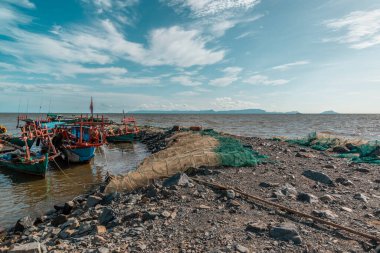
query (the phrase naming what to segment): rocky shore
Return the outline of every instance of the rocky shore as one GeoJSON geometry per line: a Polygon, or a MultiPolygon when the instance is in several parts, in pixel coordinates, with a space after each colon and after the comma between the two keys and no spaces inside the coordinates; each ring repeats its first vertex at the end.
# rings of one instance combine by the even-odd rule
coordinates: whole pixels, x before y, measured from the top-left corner
{"type": "MultiPolygon", "coordinates": [[[[267,160],[258,166],[241,168],[225,167],[191,169],[185,174],[178,174],[168,179],[158,180],[149,186],[129,193],[114,193],[106,195],[102,193],[103,185],[92,192],[75,198],[71,201],[57,205],[44,216],[36,218],[24,217],[9,231],[0,231],[0,252],[200,252],[380,252],[380,248],[376,242],[299,217],[247,199],[233,190],[220,190],[198,183],[195,179],[218,183],[309,214],[370,234],[380,237],[380,171],[378,166],[367,164],[355,164],[346,159],[335,158],[331,152],[313,150],[279,141],[234,136],[244,144],[267,156],[267,160]]],[[[156,129],[147,129],[140,138],[152,153],[166,148],[165,140],[171,133],[156,129]]]]}

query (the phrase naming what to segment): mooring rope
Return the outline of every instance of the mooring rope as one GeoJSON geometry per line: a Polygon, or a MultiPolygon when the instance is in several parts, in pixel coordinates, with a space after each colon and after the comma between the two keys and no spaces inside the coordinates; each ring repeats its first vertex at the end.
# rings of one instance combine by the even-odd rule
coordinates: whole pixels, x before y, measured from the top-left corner
{"type": "Polygon", "coordinates": [[[191,177],[194,181],[205,185],[224,190],[233,190],[241,195],[246,197],[246,198],[255,200],[263,203],[267,205],[276,207],[277,208],[297,215],[303,217],[311,219],[314,221],[342,230],[344,230],[350,233],[364,237],[375,241],[380,242],[380,238],[373,235],[358,231],[354,229],[334,223],[314,216],[301,212],[282,205],[271,202],[254,195],[246,193],[240,190],[230,187],[215,183],[211,183],[203,180],[192,177],[191,177]]]}

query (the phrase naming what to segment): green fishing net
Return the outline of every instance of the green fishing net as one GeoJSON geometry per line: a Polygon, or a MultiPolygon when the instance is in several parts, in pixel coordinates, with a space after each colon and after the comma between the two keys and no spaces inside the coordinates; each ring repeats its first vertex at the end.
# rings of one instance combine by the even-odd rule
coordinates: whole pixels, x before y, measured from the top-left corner
{"type": "Polygon", "coordinates": [[[207,135],[211,136],[215,138],[219,141],[219,145],[214,151],[220,156],[221,162],[223,166],[239,167],[248,166],[255,166],[263,161],[268,156],[261,155],[250,147],[242,145],[240,141],[231,137],[223,136],[211,129],[208,129],[201,132],[203,135],[207,135]]]}
{"type": "MultiPolygon", "coordinates": [[[[352,144],[350,145],[348,153],[344,154],[340,154],[334,155],[334,157],[351,159],[352,162],[359,163],[363,163],[380,164],[380,141],[373,141],[366,144],[358,145],[356,146],[352,144]]],[[[302,139],[294,139],[286,140],[286,142],[293,144],[297,144],[302,146],[309,147],[316,150],[323,151],[336,147],[340,145],[340,138],[330,138],[326,137],[318,138],[316,132],[314,132],[309,134],[306,138],[302,139]]]]}

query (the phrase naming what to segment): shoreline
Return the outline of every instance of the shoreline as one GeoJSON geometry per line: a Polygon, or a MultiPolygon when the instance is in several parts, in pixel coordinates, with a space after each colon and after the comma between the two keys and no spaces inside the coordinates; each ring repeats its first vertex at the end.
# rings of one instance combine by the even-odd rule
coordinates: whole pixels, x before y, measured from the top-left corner
{"type": "MultiPolygon", "coordinates": [[[[213,189],[196,182],[191,177],[227,185],[261,197],[268,200],[329,220],[352,227],[358,230],[380,236],[380,174],[378,166],[369,164],[354,164],[345,159],[332,157],[333,153],[326,151],[318,151],[284,142],[254,137],[247,137],[228,135],[239,140],[244,144],[269,157],[267,161],[254,167],[224,167],[202,168],[188,173],[189,177],[184,175],[170,180],[174,183],[166,187],[165,179],[156,180],[152,185],[127,193],[113,193],[106,195],[97,190],[77,197],[63,205],[58,205],[46,215],[35,220],[24,218],[16,225],[19,235],[11,234],[1,243],[0,252],[13,251],[16,244],[33,247],[43,252],[43,250],[59,252],[207,252],[303,252],[323,251],[342,252],[350,250],[363,251],[374,251],[376,246],[362,238],[318,224],[260,204],[247,200],[234,191],[222,191],[213,189]],[[319,172],[319,176],[308,176],[306,171],[319,172]],[[286,232],[279,236],[274,232],[280,230],[286,232]]],[[[153,128],[152,132],[143,137],[142,141],[152,153],[165,149],[167,144],[165,140],[170,134],[153,128]]]]}

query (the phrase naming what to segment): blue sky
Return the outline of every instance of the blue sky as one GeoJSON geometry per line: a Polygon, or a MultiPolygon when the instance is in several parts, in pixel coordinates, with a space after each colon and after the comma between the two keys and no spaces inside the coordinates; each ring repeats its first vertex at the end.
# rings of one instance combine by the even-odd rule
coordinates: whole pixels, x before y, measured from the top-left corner
{"type": "Polygon", "coordinates": [[[380,1],[371,0],[324,0],[316,1],[294,0],[86,0],[0,0],[0,112],[35,111],[49,111],[66,112],[88,112],[90,97],[94,96],[95,112],[117,112],[135,110],[193,110],[212,109],[219,110],[261,108],[270,111],[298,111],[306,113],[314,113],[332,109],[344,113],[379,113],[380,101],[380,1]]]}

